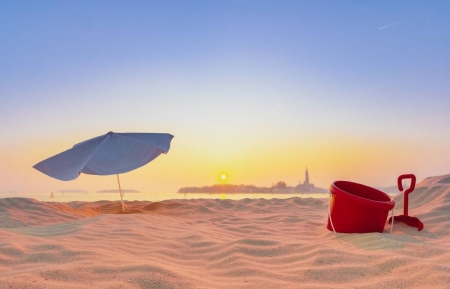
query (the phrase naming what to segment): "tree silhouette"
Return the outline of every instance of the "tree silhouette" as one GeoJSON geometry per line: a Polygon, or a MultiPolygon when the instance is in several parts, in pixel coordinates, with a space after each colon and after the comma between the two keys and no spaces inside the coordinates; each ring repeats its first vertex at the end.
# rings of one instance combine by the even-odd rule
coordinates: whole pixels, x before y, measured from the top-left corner
{"type": "Polygon", "coordinates": [[[281,181],[277,183],[276,183],[275,187],[279,188],[283,188],[283,189],[287,187],[286,183],[282,181],[281,181]]]}

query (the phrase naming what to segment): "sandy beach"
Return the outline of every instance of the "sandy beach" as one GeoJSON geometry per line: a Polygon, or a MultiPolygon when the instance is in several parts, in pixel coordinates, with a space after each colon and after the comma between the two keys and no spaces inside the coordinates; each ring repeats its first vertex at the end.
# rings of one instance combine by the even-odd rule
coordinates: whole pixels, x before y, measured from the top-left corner
{"type": "MultiPolygon", "coordinates": [[[[385,224],[385,233],[357,234],[334,234],[326,229],[328,200],[310,198],[224,200],[201,199],[154,202],[126,202],[126,213],[121,213],[120,201],[52,203],[20,198],[0,199],[0,288],[450,288],[450,175],[424,179],[410,195],[409,214],[417,217],[426,225],[422,232],[401,223],[395,223],[393,233],[389,235],[389,224],[385,224]]],[[[395,197],[395,214],[402,214],[402,193],[395,197]]]]}

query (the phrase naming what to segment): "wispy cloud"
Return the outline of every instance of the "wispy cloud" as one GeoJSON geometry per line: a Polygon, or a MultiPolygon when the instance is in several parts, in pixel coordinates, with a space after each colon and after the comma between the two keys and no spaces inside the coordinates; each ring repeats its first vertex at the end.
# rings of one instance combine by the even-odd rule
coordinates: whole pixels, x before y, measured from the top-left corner
{"type": "Polygon", "coordinates": [[[401,23],[401,21],[400,21],[398,22],[397,22],[384,26],[378,28],[377,30],[383,30],[389,28],[390,28],[397,25],[401,23]]]}

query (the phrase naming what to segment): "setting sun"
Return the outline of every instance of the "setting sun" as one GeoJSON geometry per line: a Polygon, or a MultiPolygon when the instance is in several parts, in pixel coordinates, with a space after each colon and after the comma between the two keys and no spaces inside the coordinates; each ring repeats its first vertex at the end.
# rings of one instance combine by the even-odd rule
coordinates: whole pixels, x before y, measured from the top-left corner
{"type": "Polygon", "coordinates": [[[227,179],[227,175],[226,174],[222,174],[221,176],[221,180],[225,181],[227,179]]]}

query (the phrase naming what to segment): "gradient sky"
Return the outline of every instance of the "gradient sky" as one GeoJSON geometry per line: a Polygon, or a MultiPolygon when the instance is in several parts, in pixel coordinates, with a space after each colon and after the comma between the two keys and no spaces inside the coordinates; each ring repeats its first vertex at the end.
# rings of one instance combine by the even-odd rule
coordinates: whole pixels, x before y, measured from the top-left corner
{"type": "Polygon", "coordinates": [[[64,189],[83,189],[92,190],[116,188],[115,176],[81,176],[71,183],[55,180],[31,168],[35,163],[71,147],[76,143],[109,132],[166,132],[174,135],[171,151],[144,167],[121,176],[123,188],[154,192],[174,191],[183,186],[200,186],[220,183],[220,173],[228,173],[228,183],[268,186],[279,181],[294,185],[303,180],[305,167],[309,168],[311,181],[321,187],[327,187],[334,180],[345,179],[375,186],[395,185],[398,174],[415,173],[419,180],[430,176],[450,173],[450,1],[257,1],[0,1],[0,191],[30,191],[43,192],[64,189]]]}

